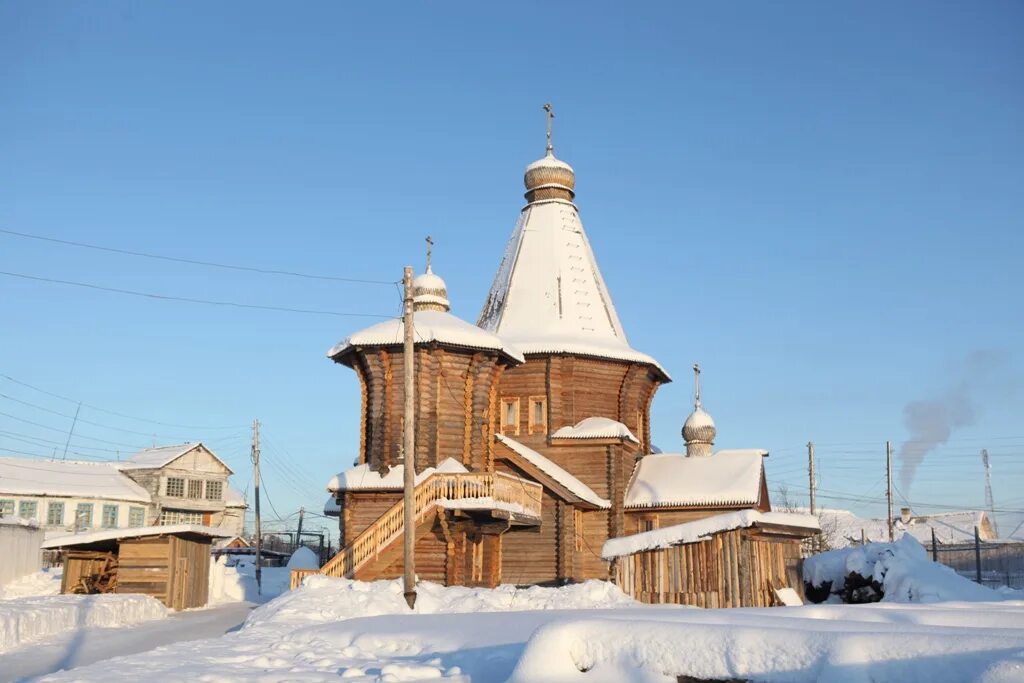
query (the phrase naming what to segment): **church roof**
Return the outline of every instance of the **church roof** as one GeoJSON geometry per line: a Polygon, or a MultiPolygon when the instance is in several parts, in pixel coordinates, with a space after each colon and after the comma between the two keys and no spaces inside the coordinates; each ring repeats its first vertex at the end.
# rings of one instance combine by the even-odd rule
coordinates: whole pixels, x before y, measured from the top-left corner
{"type": "Polygon", "coordinates": [[[650,364],[669,377],[654,358],[633,349],[629,344],[598,266],[575,205],[566,200],[551,199],[532,202],[524,208],[516,225],[479,318],[478,325],[515,345],[523,353],[566,353],[650,364]]]}
{"type": "Polygon", "coordinates": [[[610,506],[610,501],[601,497],[588,486],[545,456],[523,444],[502,434],[496,434],[495,438],[566,489],[578,498],[599,508],[607,510],[610,506]]]}
{"type": "Polygon", "coordinates": [[[638,444],[641,443],[627,426],[620,422],[604,417],[588,417],[572,426],[564,426],[552,433],[551,439],[571,439],[575,440],[598,439],[626,439],[638,444]]]}
{"type": "Polygon", "coordinates": [[[645,456],[639,460],[626,492],[624,506],[629,508],[676,506],[757,505],[760,496],[763,473],[762,459],[768,452],[758,449],[722,450],[709,457],[690,457],[680,454],[654,454],[645,456]]]}
{"type": "MultiPolygon", "coordinates": [[[[414,314],[414,339],[416,344],[435,342],[464,348],[496,351],[515,361],[523,362],[524,358],[519,350],[496,335],[462,320],[448,312],[435,310],[416,310],[414,314]]],[[[404,324],[401,318],[395,318],[368,327],[344,339],[329,350],[328,357],[337,360],[359,347],[392,346],[403,344],[404,324]]]]}

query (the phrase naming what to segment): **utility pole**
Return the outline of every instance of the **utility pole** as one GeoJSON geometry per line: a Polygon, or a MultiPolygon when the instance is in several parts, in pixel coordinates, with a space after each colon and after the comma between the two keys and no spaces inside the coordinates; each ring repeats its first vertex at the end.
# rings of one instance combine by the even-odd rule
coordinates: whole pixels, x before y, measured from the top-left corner
{"type": "Polygon", "coordinates": [[[888,539],[890,543],[894,541],[893,500],[892,495],[893,491],[892,482],[892,450],[891,441],[886,441],[886,468],[887,490],[887,515],[888,539]]]}
{"type": "Polygon", "coordinates": [[[404,434],[403,460],[404,468],[404,572],[403,576],[404,596],[410,609],[414,608],[416,598],[414,556],[415,528],[414,507],[415,467],[415,380],[412,275],[412,268],[406,265],[403,276],[404,296],[403,325],[404,329],[404,434]]]}
{"type": "Polygon", "coordinates": [[[299,512],[297,529],[296,538],[296,548],[292,550],[297,550],[302,544],[302,537],[304,514],[304,506],[301,506],[299,512]]]}
{"type": "Polygon", "coordinates": [[[73,422],[69,431],[63,453],[62,457],[62,461],[65,461],[68,449],[73,433],[75,427],[77,423],[77,419],[81,408],[81,403],[79,403],[76,409],[76,412],[74,416],[73,422]]]}
{"type": "Polygon", "coordinates": [[[260,451],[259,430],[260,424],[257,418],[253,422],[251,459],[253,464],[254,470],[255,514],[255,533],[256,539],[255,574],[258,590],[258,595],[261,595],[262,542],[260,508],[260,451]]]}
{"type": "MultiPolygon", "coordinates": [[[[815,455],[813,442],[809,441],[807,445],[808,451],[809,498],[809,511],[812,516],[816,514],[816,488],[815,465],[814,457],[815,455]]],[[[812,540],[812,547],[817,550],[819,537],[815,536],[812,540]]]]}

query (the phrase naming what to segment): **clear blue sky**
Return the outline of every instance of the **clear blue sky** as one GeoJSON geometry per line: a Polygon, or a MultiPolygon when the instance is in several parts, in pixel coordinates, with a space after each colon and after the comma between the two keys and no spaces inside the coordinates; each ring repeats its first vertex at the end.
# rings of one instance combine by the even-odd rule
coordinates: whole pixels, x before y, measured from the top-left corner
{"type": "MultiPolygon", "coordinates": [[[[1024,246],[1024,7],[1019,3],[604,3],[137,3],[0,2],[0,229],[170,256],[373,280],[397,280],[405,263],[422,264],[423,236],[434,235],[436,270],[447,279],[456,314],[474,321],[522,203],[522,168],[544,151],[542,102],[555,103],[555,151],[578,169],[578,206],[632,345],[657,357],[678,379],[658,392],[653,419],[655,442],[667,451],[680,449],[679,428],[691,405],[690,363],[703,363],[706,406],[719,423],[719,447],[766,446],[772,487],[786,480],[798,497],[806,494],[805,442],[817,441],[822,504],[880,514],[885,440],[908,440],[903,407],[930,398],[974,412],[923,464],[906,498],[929,505],[979,506],[985,501],[979,448],[992,452],[997,508],[1024,510],[1024,303],[1020,264],[1024,246]],[[977,382],[962,383],[966,360],[981,350],[998,359],[977,382]]],[[[247,428],[254,416],[265,424],[266,491],[283,518],[303,504],[319,513],[325,480],[351,463],[358,446],[358,387],[352,372],[324,358],[331,344],[374,319],[225,308],[155,300],[0,276],[0,374],[114,412],[211,429],[170,427],[82,408],[82,417],[102,425],[79,424],[70,451],[104,457],[155,441],[206,439],[236,469],[239,489],[250,475],[247,428]]],[[[396,314],[398,301],[394,287],[220,270],[81,249],[0,234],[0,271],[178,296],[351,313],[396,314]]],[[[0,449],[44,456],[61,447],[71,419],[75,404],[0,378],[0,449]]],[[[1016,526],[1022,515],[1006,513],[1003,525],[1016,526]]]]}

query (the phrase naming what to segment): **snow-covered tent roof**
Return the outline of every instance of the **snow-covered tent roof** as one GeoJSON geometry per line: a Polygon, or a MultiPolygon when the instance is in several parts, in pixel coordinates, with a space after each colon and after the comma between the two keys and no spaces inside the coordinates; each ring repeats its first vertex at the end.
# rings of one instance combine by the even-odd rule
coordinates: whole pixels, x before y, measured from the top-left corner
{"type": "MultiPolygon", "coordinates": [[[[524,362],[524,357],[519,350],[496,335],[471,324],[447,312],[432,310],[414,311],[414,339],[417,344],[435,342],[463,348],[495,351],[516,362],[524,362]]],[[[328,351],[328,357],[340,362],[351,352],[360,347],[389,346],[401,345],[404,340],[404,324],[401,318],[395,318],[371,326],[355,333],[338,343],[328,351]]]]}
{"type": "Polygon", "coordinates": [[[142,487],[120,472],[118,467],[123,463],[102,462],[56,461],[6,457],[0,459],[0,494],[17,495],[79,497],[146,503],[151,501],[150,494],[142,487]]]}
{"type": "MultiPolygon", "coordinates": [[[[349,490],[379,490],[402,489],[404,484],[404,465],[398,465],[390,468],[387,474],[383,476],[365,463],[337,474],[327,483],[327,491],[331,492],[349,490]]],[[[428,467],[416,474],[415,483],[418,484],[436,472],[445,473],[468,473],[467,468],[455,459],[447,458],[436,467],[428,467]]]]}
{"type": "Polygon", "coordinates": [[[761,512],[754,510],[741,510],[720,514],[689,522],[627,536],[610,539],[603,545],[602,556],[605,560],[642,551],[701,541],[716,533],[755,526],[787,527],[793,529],[802,529],[808,532],[816,532],[820,529],[817,517],[807,514],[776,512],[761,512]]]}
{"type": "Polygon", "coordinates": [[[552,433],[551,438],[556,439],[570,439],[574,440],[597,439],[627,439],[639,444],[639,440],[623,423],[604,417],[588,417],[574,425],[562,427],[552,433]]]}
{"type": "Polygon", "coordinates": [[[643,363],[653,366],[668,380],[668,375],[655,359],[632,348],[629,344],[575,207],[570,201],[551,199],[531,203],[522,210],[478,320],[478,325],[513,344],[525,354],[564,353],[643,363]]]}
{"type": "Polygon", "coordinates": [[[148,448],[139,451],[125,460],[118,463],[118,467],[123,470],[136,469],[156,469],[164,467],[185,454],[197,448],[202,447],[230,473],[234,472],[210,449],[201,442],[190,442],[177,445],[148,448]]]}
{"type": "Polygon", "coordinates": [[[538,452],[502,434],[496,434],[495,438],[581,500],[603,509],[610,508],[610,501],[599,496],[588,486],[555,463],[538,452]]]}
{"type": "Polygon", "coordinates": [[[201,525],[179,524],[102,530],[86,533],[70,534],[54,537],[47,540],[40,546],[44,549],[71,547],[90,544],[104,541],[151,536],[179,534],[187,534],[218,538],[232,538],[235,534],[229,530],[201,525]]]}
{"type": "Polygon", "coordinates": [[[768,452],[758,449],[722,450],[709,457],[690,457],[680,454],[652,454],[641,458],[637,464],[627,489],[624,504],[627,508],[666,506],[756,505],[760,500],[763,472],[762,459],[768,452]]]}

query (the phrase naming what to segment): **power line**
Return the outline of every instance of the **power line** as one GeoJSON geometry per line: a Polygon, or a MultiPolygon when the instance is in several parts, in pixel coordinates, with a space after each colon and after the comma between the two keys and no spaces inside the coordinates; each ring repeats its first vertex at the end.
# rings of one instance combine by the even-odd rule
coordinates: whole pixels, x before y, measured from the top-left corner
{"type": "Polygon", "coordinates": [[[29,275],[4,271],[0,271],[0,275],[55,284],[60,284],[146,298],[226,307],[317,315],[324,315],[344,317],[364,317],[389,319],[395,316],[389,315],[330,311],[326,310],[302,309],[286,307],[202,299],[143,292],[109,287],[88,283],[29,275]]]}
{"type": "MultiPolygon", "coordinates": [[[[4,416],[17,421],[64,434],[67,430],[46,425],[12,415],[4,412],[0,412],[0,416],[4,416]]],[[[78,435],[74,438],[90,439],[89,440],[113,445],[124,446],[138,450],[142,450],[148,447],[135,444],[129,444],[122,442],[112,441],[84,435],[78,435]]]]}
{"type": "MultiPolygon", "coordinates": [[[[149,437],[156,436],[151,432],[142,432],[135,430],[126,429],[92,421],[79,417],[77,421],[87,424],[110,430],[149,437]]],[[[21,400],[17,398],[0,393],[0,397],[20,404],[62,417],[71,418],[71,415],[42,406],[21,400]]]]}
{"type": "Polygon", "coordinates": [[[171,427],[189,429],[207,430],[236,429],[243,427],[247,428],[247,425],[203,426],[164,422],[122,413],[106,409],[75,399],[45,390],[14,378],[1,372],[0,377],[14,383],[55,398],[82,405],[93,410],[119,417],[171,427]]]}
{"type": "Polygon", "coordinates": [[[310,279],[364,284],[385,285],[394,285],[395,281],[350,278],[304,273],[300,272],[221,263],[170,256],[97,245],[26,233],[0,228],[0,233],[25,238],[119,254],[202,266],[264,274],[280,275],[310,279]]]}

